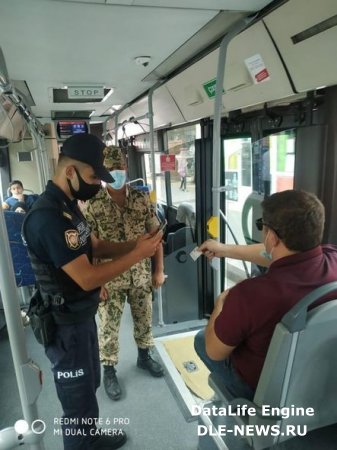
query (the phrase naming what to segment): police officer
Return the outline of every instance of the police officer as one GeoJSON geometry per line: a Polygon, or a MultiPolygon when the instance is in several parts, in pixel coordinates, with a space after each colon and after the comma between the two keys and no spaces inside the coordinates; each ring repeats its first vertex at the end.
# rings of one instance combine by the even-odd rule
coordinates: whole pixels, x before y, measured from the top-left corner
{"type": "Polygon", "coordinates": [[[65,450],[108,450],[121,447],[126,441],[126,434],[121,429],[113,436],[103,435],[95,425],[95,421],[99,416],[96,391],[100,383],[100,368],[96,325],[94,317],[98,306],[100,287],[146,257],[152,256],[160,245],[162,234],[145,234],[134,242],[114,243],[100,240],[91,235],[89,227],[77,206],[77,200],[87,200],[99,192],[101,180],[112,182],[112,177],[103,165],[103,150],[105,146],[101,140],[91,134],[77,134],[65,141],[60,156],[53,180],[48,182],[45,192],[39,197],[26,217],[23,227],[23,231],[42,298],[49,299],[56,326],[52,341],[45,347],[46,355],[50,359],[58,396],[64,412],[62,430],[65,450]],[[92,257],[116,259],[99,265],[92,265],[92,257]]]}

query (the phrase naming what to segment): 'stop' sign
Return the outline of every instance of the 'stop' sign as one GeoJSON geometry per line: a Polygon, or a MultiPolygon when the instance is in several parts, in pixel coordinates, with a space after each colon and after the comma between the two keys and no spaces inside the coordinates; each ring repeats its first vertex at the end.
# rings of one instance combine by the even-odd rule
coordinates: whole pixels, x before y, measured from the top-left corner
{"type": "Polygon", "coordinates": [[[104,96],[104,87],[98,86],[70,86],[72,87],[68,87],[68,98],[71,99],[92,99],[103,98],[104,96]]]}

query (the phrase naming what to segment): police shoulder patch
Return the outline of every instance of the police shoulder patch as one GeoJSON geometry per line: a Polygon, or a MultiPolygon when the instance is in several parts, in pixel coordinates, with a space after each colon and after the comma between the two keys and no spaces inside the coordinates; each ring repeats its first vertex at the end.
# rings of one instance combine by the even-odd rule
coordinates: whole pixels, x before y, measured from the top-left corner
{"type": "Polygon", "coordinates": [[[67,246],[71,249],[74,250],[78,249],[80,246],[79,234],[77,230],[73,229],[65,231],[65,238],[67,246]]]}

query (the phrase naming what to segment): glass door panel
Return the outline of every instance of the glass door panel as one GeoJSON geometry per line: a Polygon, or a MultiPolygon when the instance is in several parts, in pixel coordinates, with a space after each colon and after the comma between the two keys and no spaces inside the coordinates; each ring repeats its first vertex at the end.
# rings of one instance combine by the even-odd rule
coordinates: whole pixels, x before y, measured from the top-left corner
{"type": "Polygon", "coordinates": [[[288,130],[276,134],[270,135],[258,141],[253,144],[253,190],[266,197],[273,193],[293,188],[294,182],[295,146],[295,130],[288,130]]]}
{"type": "MultiPolygon", "coordinates": [[[[267,136],[260,140],[252,143],[250,138],[225,139],[223,143],[224,171],[224,177],[226,189],[225,202],[222,206],[229,224],[239,244],[249,244],[261,241],[261,234],[254,226],[256,219],[262,215],[261,204],[263,199],[274,193],[293,188],[294,182],[295,147],[295,130],[287,130],[282,132],[267,136]]],[[[225,289],[247,277],[243,262],[225,258],[225,289]]],[[[225,227],[225,242],[234,245],[235,241],[228,227],[225,227]]],[[[248,272],[254,275],[259,273],[259,268],[247,263],[248,272]]]]}
{"type": "MultiPolygon", "coordinates": [[[[246,199],[252,192],[252,147],[251,138],[246,138],[225,139],[223,147],[224,151],[224,183],[226,187],[225,198],[225,205],[222,205],[222,209],[225,214],[229,227],[225,226],[225,242],[228,244],[236,244],[235,240],[240,244],[246,244],[242,226],[242,212],[246,199]],[[228,229],[231,228],[232,232],[228,229]]],[[[230,287],[240,280],[245,279],[245,270],[242,262],[227,258],[225,260],[225,289],[230,287]]],[[[247,269],[250,271],[250,264],[247,269]]]]}
{"type": "Polygon", "coordinates": [[[168,130],[167,133],[168,153],[175,156],[176,166],[176,170],[170,172],[171,186],[172,205],[178,207],[181,203],[186,202],[192,205],[192,206],[195,211],[195,185],[196,181],[195,166],[195,140],[200,138],[201,132],[200,123],[168,130]]]}

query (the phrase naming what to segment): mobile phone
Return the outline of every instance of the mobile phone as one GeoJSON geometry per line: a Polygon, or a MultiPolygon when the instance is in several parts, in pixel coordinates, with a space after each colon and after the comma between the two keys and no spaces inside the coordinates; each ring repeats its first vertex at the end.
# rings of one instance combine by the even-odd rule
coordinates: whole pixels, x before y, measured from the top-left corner
{"type": "Polygon", "coordinates": [[[159,227],[157,231],[158,234],[161,231],[163,231],[163,233],[165,232],[167,224],[167,220],[165,218],[165,220],[161,222],[159,227]]]}

